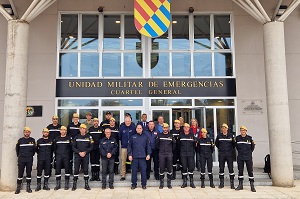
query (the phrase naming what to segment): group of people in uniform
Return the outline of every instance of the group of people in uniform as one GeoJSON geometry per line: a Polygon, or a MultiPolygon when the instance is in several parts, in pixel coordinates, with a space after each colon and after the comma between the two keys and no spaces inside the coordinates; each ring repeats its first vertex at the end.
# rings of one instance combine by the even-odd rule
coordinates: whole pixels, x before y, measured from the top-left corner
{"type": "Polygon", "coordinates": [[[92,113],[86,112],[86,121],[81,124],[77,113],[73,114],[72,122],[67,127],[59,124],[57,115],[52,117],[52,123],[42,130],[42,137],[36,141],[30,135],[32,130],[26,126],[23,132],[24,136],[17,141],[16,148],[18,160],[18,174],[16,194],[20,193],[25,167],[26,169],[26,191],[31,194],[31,175],[34,156],[37,152],[37,185],[35,191],[50,190],[48,182],[53,166],[55,170],[56,184],[54,190],[61,190],[61,170],[64,169],[65,184],[64,189],[68,191],[70,176],[73,175],[72,191],[76,190],[80,171],[82,171],[85,183],[84,188],[90,190],[89,181],[102,181],[102,189],[106,189],[108,176],[108,187],[114,190],[114,175],[119,173],[119,165],[121,161],[120,173],[122,182],[126,179],[126,162],[131,162],[131,189],[135,189],[137,185],[137,175],[140,170],[142,188],[146,189],[147,181],[150,177],[152,161],[155,180],[159,180],[159,189],[163,189],[165,175],[167,179],[167,188],[172,189],[171,181],[176,179],[176,171],[181,170],[182,183],[181,188],[187,188],[188,178],[190,187],[195,188],[194,179],[194,169],[199,167],[201,183],[201,188],[205,188],[205,169],[207,169],[210,187],[215,188],[212,174],[214,146],[218,148],[220,189],[224,187],[224,173],[225,161],[228,166],[231,189],[243,190],[243,174],[245,162],[247,169],[250,183],[251,191],[255,192],[254,184],[252,154],[255,144],[251,136],[247,134],[247,129],[244,125],[240,127],[240,135],[236,136],[228,132],[228,125],[223,123],[220,132],[215,139],[209,136],[206,128],[199,128],[197,120],[193,118],[190,124],[184,123],[183,118],[176,119],[171,131],[169,125],[165,123],[163,117],[159,116],[157,121],[147,121],[147,115],[143,114],[140,122],[134,125],[130,114],[126,113],[123,124],[116,125],[116,121],[108,110],[105,116],[105,120],[100,123],[98,118],[92,118],[92,113]],[[234,178],[233,162],[235,158],[235,149],[237,149],[238,178],[239,184],[235,189],[234,178]],[[91,179],[89,179],[89,163],[91,167],[91,179]],[[44,171],[44,181],[43,188],[41,182],[44,171]],[[102,170],[102,175],[100,180],[100,161],[102,170]]]}

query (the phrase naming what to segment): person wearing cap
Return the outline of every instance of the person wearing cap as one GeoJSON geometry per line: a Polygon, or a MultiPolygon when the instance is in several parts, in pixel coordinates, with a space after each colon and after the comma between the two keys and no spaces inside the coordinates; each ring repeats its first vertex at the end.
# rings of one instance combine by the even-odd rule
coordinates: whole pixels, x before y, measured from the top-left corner
{"type": "MultiPolygon", "coordinates": [[[[89,128],[93,126],[94,124],[92,118],[92,113],[90,112],[86,112],[86,121],[82,123],[85,124],[87,126],[87,130],[89,130],[89,128]]],[[[88,132],[90,131],[86,131],[88,132]]]]}
{"type": "Polygon", "coordinates": [[[105,131],[105,137],[100,140],[100,144],[99,147],[101,156],[102,168],[102,189],[106,189],[106,186],[107,174],[109,174],[109,187],[110,189],[114,189],[113,182],[114,184],[114,168],[115,156],[117,151],[118,145],[116,141],[111,135],[111,130],[110,128],[106,128],[105,131]]]}
{"type": "MultiPolygon", "coordinates": [[[[79,115],[77,113],[73,113],[73,122],[70,123],[67,128],[67,135],[71,137],[74,141],[75,136],[79,134],[80,134],[79,128],[81,124],[79,121],[79,115]]],[[[71,153],[70,160],[70,171],[72,175],[73,173],[73,162],[74,156],[73,158],[73,153],[71,153]]]]}
{"type": "Polygon", "coordinates": [[[179,169],[181,165],[180,156],[180,150],[179,139],[179,135],[183,133],[182,127],[181,129],[180,126],[180,121],[178,120],[174,120],[174,127],[170,132],[172,136],[176,143],[175,149],[173,151],[173,169],[172,180],[175,180],[176,178],[176,171],[178,167],[179,169]]]}
{"type": "Polygon", "coordinates": [[[141,117],[141,121],[136,124],[141,124],[143,128],[144,131],[148,129],[148,127],[147,114],[145,113],[143,113],[141,117]]]}
{"type": "Polygon", "coordinates": [[[94,141],[93,149],[90,153],[90,159],[92,176],[90,180],[91,181],[100,181],[100,156],[99,145],[100,141],[104,136],[102,131],[102,127],[99,126],[99,120],[98,118],[94,118],[93,121],[93,126],[89,128],[89,133],[94,141]]]}
{"type": "Polygon", "coordinates": [[[163,116],[158,116],[157,123],[155,125],[155,129],[160,133],[164,132],[163,131],[163,126],[164,120],[163,116]]]}
{"type": "Polygon", "coordinates": [[[110,120],[110,125],[109,129],[111,130],[111,137],[115,139],[118,146],[116,150],[116,152],[114,156],[114,171],[115,175],[119,174],[119,151],[120,153],[119,146],[119,129],[117,125],[116,126],[116,122],[115,118],[111,117],[110,120]]]}
{"type": "Polygon", "coordinates": [[[38,139],[36,143],[37,161],[37,186],[35,190],[36,191],[40,191],[41,189],[41,183],[42,173],[44,169],[44,183],[43,190],[51,190],[48,186],[48,180],[50,176],[51,165],[53,154],[54,147],[53,145],[53,141],[49,136],[49,130],[45,127],[42,132],[42,138],[38,139]]]}
{"type": "MultiPolygon", "coordinates": [[[[196,118],[192,118],[191,121],[190,132],[195,135],[196,140],[200,139],[202,136],[201,131],[200,133],[200,129],[198,125],[198,120],[196,118]]],[[[197,171],[200,171],[200,155],[198,151],[196,151],[196,156],[195,154],[196,158],[195,158],[196,160],[196,165],[197,171]]]]}
{"type": "Polygon", "coordinates": [[[150,141],[148,137],[144,132],[143,134],[143,129],[141,125],[137,125],[136,128],[136,134],[135,134],[129,139],[128,144],[128,153],[129,159],[132,163],[132,184],[131,189],[135,189],[137,186],[137,175],[138,169],[140,169],[141,177],[141,181],[142,189],[146,189],[147,178],[146,173],[146,160],[150,159],[151,150],[151,146],[150,141]]]}
{"type": "Polygon", "coordinates": [[[128,143],[129,139],[136,133],[136,129],[130,118],[131,117],[126,117],[124,123],[126,124],[122,126],[120,126],[119,134],[119,138],[121,143],[121,169],[120,174],[121,172],[121,179],[119,180],[123,181],[125,180],[126,172],[126,160],[128,155],[127,151],[128,143]]]}
{"type": "Polygon", "coordinates": [[[211,188],[215,188],[213,181],[213,172],[212,174],[213,159],[212,155],[214,151],[214,144],[212,140],[212,139],[207,136],[207,130],[204,128],[201,129],[201,134],[202,134],[201,138],[198,138],[197,146],[197,150],[200,155],[201,169],[200,174],[201,184],[201,188],[205,188],[204,179],[205,181],[205,165],[207,165],[207,169],[210,182],[210,186],[211,188]]]}
{"type": "Polygon", "coordinates": [[[104,131],[105,129],[105,128],[110,126],[109,122],[110,124],[110,119],[112,116],[111,112],[109,111],[108,110],[105,114],[105,117],[106,119],[100,123],[100,128],[101,126],[104,131]]]}
{"type": "Polygon", "coordinates": [[[247,170],[249,178],[251,191],[256,192],[255,188],[254,187],[253,164],[252,154],[254,150],[255,144],[251,136],[247,134],[247,129],[245,126],[241,126],[240,129],[240,135],[237,136],[235,140],[236,146],[238,153],[237,157],[238,171],[238,176],[239,184],[236,190],[242,190],[243,188],[243,182],[244,176],[243,178],[244,167],[245,162],[246,164],[247,170]]]}
{"type": "Polygon", "coordinates": [[[219,170],[219,177],[220,181],[219,188],[223,188],[224,186],[224,172],[225,162],[227,162],[229,173],[230,181],[230,185],[231,189],[235,189],[234,184],[234,178],[235,176],[233,168],[233,159],[234,159],[233,155],[234,153],[235,143],[233,134],[229,133],[228,132],[228,125],[224,123],[223,122],[221,129],[221,133],[218,134],[216,138],[215,145],[218,149],[219,170]]]}
{"type": "Polygon", "coordinates": [[[195,166],[195,162],[194,158],[195,154],[196,140],[194,136],[190,131],[190,126],[188,123],[184,123],[183,128],[184,133],[179,135],[180,148],[180,152],[182,167],[182,175],[183,183],[181,187],[182,188],[188,187],[187,186],[187,175],[189,175],[190,181],[190,187],[195,188],[196,188],[194,184],[193,177],[193,173],[195,166]]]}
{"type": "Polygon", "coordinates": [[[156,180],[159,180],[159,158],[158,153],[159,153],[155,143],[156,141],[156,139],[159,133],[155,130],[155,125],[153,121],[149,121],[147,130],[144,131],[145,133],[148,137],[150,141],[151,147],[151,153],[150,158],[151,159],[147,160],[147,167],[146,171],[147,175],[147,179],[150,179],[151,165],[151,160],[153,160],[154,176],[156,180]]]}
{"type": "Polygon", "coordinates": [[[52,141],[53,140],[57,137],[60,136],[60,128],[62,125],[58,123],[58,116],[54,115],[53,117],[52,115],[52,124],[50,124],[46,127],[49,131],[49,137],[52,141]]]}
{"type": "Polygon", "coordinates": [[[74,175],[72,191],[75,191],[77,188],[77,182],[79,175],[80,164],[82,167],[84,175],[85,187],[83,187],[87,190],[91,190],[90,189],[88,182],[89,178],[88,171],[89,163],[90,153],[93,149],[94,142],[92,138],[88,133],[87,135],[87,127],[85,124],[81,124],[80,127],[80,134],[76,135],[73,141],[72,145],[72,149],[75,155],[74,168],[74,175]]]}
{"type": "Polygon", "coordinates": [[[56,179],[56,186],[53,190],[57,190],[61,188],[61,168],[65,168],[65,188],[63,189],[67,190],[69,189],[70,169],[70,157],[72,153],[72,139],[71,137],[67,135],[67,129],[65,126],[61,126],[60,131],[60,136],[56,137],[53,143],[54,147],[54,151],[56,163],[55,171],[56,179]]]}
{"type": "Polygon", "coordinates": [[[172,154],[174,147],[175,149],[176,144],[175,140],[169,132],[169,126],[166,122],[163,125],[163,133],[159,134],[156,139],[156,147],[159,151],[159,168],[160,180],[160,184],[159,189],[163,189],[164,185],[165,168],[167,168],[167,186],[170,190],[172,188],[171,183],[172,173],[173,153],[172,154]]]}
{"type": "Polygon", "coordinates": [[[23,131],[24,136],[17,141],[16,148],[16,152],[18,160],[18,169],[17,188],[14,194],[18,194],[20,193],[23,176],[25,168],[26,168],[26,180],[27,184],[26,191],[29,193],[33,192],[32,191],[30,187],[31,181],[31,176],[33,161],[33,157],[35,154],[36,149],[35,140],[34,138],[30,137],[31,131],[30,127],[25,127],[23,131]]]}

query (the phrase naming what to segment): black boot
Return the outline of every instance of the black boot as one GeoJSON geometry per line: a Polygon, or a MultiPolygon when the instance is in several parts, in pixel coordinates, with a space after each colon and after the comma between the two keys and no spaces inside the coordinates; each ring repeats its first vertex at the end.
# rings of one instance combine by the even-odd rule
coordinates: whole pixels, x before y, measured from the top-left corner
{"type": "Polygon", "coordinates": [[[172,174],[168,174],[167,177],[167,186],[170,190],[171,188],[172,190],[171,181],[172,174]]]}
{"type": "Polygon", "coordinates": [[[110,189],[114,189],[113,183],[109,183],[109,187],[110,189]]]}
{"type": "Polygon", "coordinates": [[[201,179],[201,188],[205,188],[205,186],[204,179],[201,179]]]}
{"type": "Polygon", "coordinates": [[[30,187],[31,183],[32,182],[28,181],[27,182],[26,192],[31,193],[32,193],[32,191],[30,187]]]}
{"type": "Polygon", "coordinates": [[[64,190],[68,190],[69,188],[69,178],[65,178],[65,185],[64,190]]]}
{"type": "Polygon", "coordinates": [[[44,183],[43,190],[50,190],[50,188],[48,186],[48,178],[44,178],[44,183]]]}
{"type": "Polygon", "coordinates": [[[99,172],[98,170],[95,174],[95,180],[97,181],[101,181],[99,176],[99,172]]]}
{"type": "Polygon", "coordinates": [[[18,180],[17,183],[17,188],[15,192],[15,194],[19,194],[20,193],[22,180],[18,180]]]}
{"type": "Polygon", "coordinates": [[[209,174],[210,186],[211,188],[215,188],[215,186],[213,182],[213,175],[211,174],[209,174]]]}
{"type": "Polygon", "coordinates": [[[90,180],[91,181],[95,181],[96,179],[95,175],[96,177],[96,172],[92,172],[92,176],[90,180]]]}
{"type": "Polygon", "coordinates": [[[218,188],[224,188],[224,178],[220,178],[220,183],[218,188]]]}
{"type": "Polygon", "coordinates": [[[235,189],[234,184],[234,179],[230,179],[230,185],[231,189],[235,189]]]}
{"type": "Polygon", "coordinates": [[[239,184],[237,188],[235,190],[239,191],[237,190],[243,190],[243,179],[239,179],[239,184]]]}
{"type": "Polygon", "coordinates": [[[56,188],[55,186],[54,190],[59,190],[61,187],[61,180],[60,179],[56,179],[56,188]]]}
{"type": "Polygon", "coordinates": [[[254,186],[254,181],[250,181],[250,185],[251,189],[252,192],[256,192],[256,190],[254,186]]]}
{"type": "Polygon", "coordinates": [[[197,187],[194,185],[193,177],[193,174],[191,174],[189,175],[190,179],[190,187],[195,188],[197,187]]]}
{"type": "Polygon", "coordinates": [[[176,178],[176,166],[177,165],[173,166],[173,169],[172,178],[170,179],[175,180],[176,178]]]}
{"type": "Polygon", "coordinates": [[[85,187],[83,187],[87,190],[91,190],[91,188],[90,188],[88,183],[88,179],[85,179],[85,187]]]}
{"type": "Polygon", "coordinates": [[[37,186],[35,190],[36,192],[41,190],[41,178],[37,178],[37,186]]]}
{"type": "Polygon", "coordinates": [[[119,173],[118,167],[119,165],[115,163],[114,166],[114,171],[115,175],[118,175],[119,173]]]}
{"type": "Polygon", "coordinates": [[[164,185],[164,175],[160,175],[160,184],[159,189],[163,189],[164,185]]]}
{"type": "Polygon", "coordinates": [[[77,179],[75,179],[74,178],[73,183],[72,191],[75,191],[77,188],[77,179]]]}
{"type": "Polygon", "coordinates": [[[182,175],[183,183],[181,187],[182,188],[188,187],[187,186],[187,176],[186,175],[182,175]]]}

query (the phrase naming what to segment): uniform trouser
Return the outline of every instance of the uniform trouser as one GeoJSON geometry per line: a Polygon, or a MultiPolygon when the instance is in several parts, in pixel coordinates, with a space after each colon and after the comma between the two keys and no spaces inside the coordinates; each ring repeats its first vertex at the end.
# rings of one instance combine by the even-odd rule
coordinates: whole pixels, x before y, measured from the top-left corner
{"type": "Polygon", "coordinates": [[[239,160],[238,158],[237,162],[238,166],[238,171],[239,171],[238,175],[238,179],[241,180],[245,179],[244,178],[243,174],[244,170],[244,163],[246,163],[247,173],[248,171],[249,181],[252,182],[250,181],[254,182],[253,169],[253,163],[252,159],[248,160],[239,160]]]}
{"type": "Polygon", "coordinates": [[[172,155],[159,154],[159,164],[160,176],[164,176],[164,172],[166,167],[167,167],[167,172],[168,176],[171,176],[172,174],[172,162],[173,164],[172,159],[173,159],[172,155]]]}
{"type": "Polygon", "coordinates": [[[153,149],[149,160],[147,160],[147,169],[146,174],[147,172],[147,178],[151,177],[150,176],[151,168],[151,161],[153,161],[154,165],[154,175],[155,177],[159,177],[159,161],[158,150],[153,149]]]}
{"type": "Polygon", "coordinates": [[[177,167],[177,166],[178,161],[181,165],[180,161],[181,163],[180,152],[180,148],[178,147],[176,147],[174,151],[173,149],[173,167],[177,167]]]}
{"type": "Polygon", "coordinates": [[[233,157],[231,156],[219,155],[219,178],[225,179],[224,178],[224,172],[225,162],[227,162],[229,173],[230,178],[231,180],[234,179],[235,173],[234,175],[233,164],[233,157]]]}
{"type": "Polygon", "coordinates": [[[119,154],[120,152],[119,147],[118,145],[116,152],[114,160],[114,164],[117,165],[119,165],[120,164],[119,159],[119,154]]]}
{"type": "Polygon", "coordinates": [[[146,167],[147,167],[146,163],[146,159],[144,158],[133,158],[131,166],[132,168],[132,186],[137,186],[137,175],[138,169],[140,169],[141,177],[141,184],[142,186],[146,186],[147,181],[146,172],[146,167]]]}
{"type": "Polygon", "coordinates": [[[121,172],[121,177],[124,177],[125,179],[126,171],[126,164],[127,154],[128,156],[127,152],[127,148],[121,148],[121,170],[120,174],[121,172]]]}
{"type": "Polygon", "coordinates": [[[84,180],[88,180],[89,178],[88,172],[89,162],[89,156],[88,154],[83,157],[81,157],[75,156],[74,167],[74,175],[73,175],[75,180],[77,180],[78,179],[80,166],[80,164],[83,170],[84,176],[84,180]]]}
{"type": "Polygon", "coordinates": [[[213,160],[211,155],[208,157],[203,156],[205,155],[200,155],[200,159],[201,171],[200,176],[201,174],[200,178],[203,179],[205,179],[205,167],[207,164],[207,169],[209,178],[212,178],[212,172],[213,160]]]}
{"type": "Polygon", "coordinates": [[[22,181],[25,168],[26,168],[26,180],[27,182],[31,182],[31,176],[33,161],[32,157],[31,159],[27,160],[18,160],[18,174],[17,183],[20,184],[21,184],[22,181]]]}
{"type": "Polygon", "coordinates": [[[62,165],[65,169],[65,178],[68,179],[69,179],[70,175],[70,158],[68,157],[57,157],[56,155],[56,166],[55,170],[56,180],[60,180],[61,178],[61,171],[62,165]]]}
{"type": "Polygon", "coordinates": [[[195,154],[196,160],[195,159],[196,163],[196,168],[199,169],[201,168],[200,153],[196,152],[195,154]]]}
{"type": "Polygon", "coordinates": [[[115,159],[113,158],[107,159],[109,158],[103,158],[101,159],[102,165],[102,184],[106,185],[106,180],[108,172],[109,174],[109,184],[113,184],[114,180],[114,163],[115,159]]]}
{"type": "Polygon", "coordinates": [[[37,165],[37,178],[40,179],[42,178],[42,173],[44,169],[44,178],[49,178],[50,176],[51,168],[51,164],[52,160],[50,159],[48,160],[38,160],[37,165]]]}
{"type": "Polygon", "coordinates": [[[100,170],[100,153],[99,149],[95,149],[91,151],[90,154],[91,170],[93,172],[99,172],[100,170]]]}
{"type": "Polygon", "coordinates": [[[195,167],[195,163],[194,156],[181,156],[182,170],[182,175],[186,176],[186,175],[190,174],[188,175],[192,175],[195,167]]]}
{"type": "Polygon", "coordinates": [[[72,151],[70,154],[70,158],[69,162],[70,160],[69,167],[70,172],[74,173],[73,172],[73,166],[74,158],[74,154],[72,151]]]}

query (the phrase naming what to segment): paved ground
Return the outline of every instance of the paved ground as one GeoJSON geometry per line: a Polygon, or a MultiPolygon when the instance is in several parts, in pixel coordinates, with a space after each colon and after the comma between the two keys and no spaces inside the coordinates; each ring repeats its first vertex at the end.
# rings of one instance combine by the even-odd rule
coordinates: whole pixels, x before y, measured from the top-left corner
{"type": "Polygon", "coordinates": [[[183,189],[179,187],[173,187],[173,189],[169,189],[165,188],[161,190],[156,187],[148,187],[145,191],[139,187],[133,191],[128,187],[117,187],[113,190],[108,189],[104,190],[98,188],[94,188],[89,191],[80,188],[75,191],[67,190],[69,191],[61,190],[55,191],[52,189],[49,191],[43,191],[35,192],[28,194],[23,189],[19,195],[15,195],[14,192],[0,192],[0,199],[9,198],[26,198],[39,199],[46,198],[61,199],[59,198],[68,199],[75,199],[79,198],[84,199],[92,199],[96,198],[107,199],[113,199],[134,198],[139,199],[143,198],[150,199],[175,199],[210,198],[281,198],[300,198],[300,180],[295,180],[295,187],[291,188],[284,188],[269,186],[256,186],[257,193],[253,193],[251,192],[247,182],[245,182],[244,190],[240,191],[231,190],[228,186],[222,189],[214,188],[207,187],[203,189],[199,187],[195,189],[190,188],[190,187],[183,189]]]}

